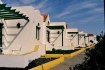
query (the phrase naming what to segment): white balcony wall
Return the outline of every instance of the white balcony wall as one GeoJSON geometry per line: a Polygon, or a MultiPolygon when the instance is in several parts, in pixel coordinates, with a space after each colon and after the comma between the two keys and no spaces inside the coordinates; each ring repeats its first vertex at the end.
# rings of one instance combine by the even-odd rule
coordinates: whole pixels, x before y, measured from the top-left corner
{"type": "Polygon", "coordinates": [[[67,35],[70,36],[68,38],[69,44],[68,42],[69,46],[74,47],[78,47],[78,34],[73,34],[73,37],[70,37],[72,34],[67,35]]]}
{"type": "Polygon", "coordinates": [[[66,36],[68,41],[67,45],[68,43],[68,46],[76,48],[74,47],[78,47],[78,32],[77,34],[78,30],[77,28],[72,28],[70,29],[66,29],[66,33],[67,35],[66,36]],[[67,33],[70,32],[72,33],[67,33]],[[72,37],[72,35],[73,35],[73,36],[72,37]]]}
{"type": "Polygon", "coordinates": [[[19,19],[15,20],[15,19],[11,21],[10,20],[6,20],[5,22],[7,27],[16,27],[17,23],[20,23],[22,27],[23,26],[24,26],[26,22],[26,21],[23,20],[25,19],[19,19]]]}
{"type": "Polygon", "coordinates": [[[7,34],[18,34],[19,32],[22,28],[17,29],[19,28],[9,28],[5,31],[7,31],[7,34]]]}

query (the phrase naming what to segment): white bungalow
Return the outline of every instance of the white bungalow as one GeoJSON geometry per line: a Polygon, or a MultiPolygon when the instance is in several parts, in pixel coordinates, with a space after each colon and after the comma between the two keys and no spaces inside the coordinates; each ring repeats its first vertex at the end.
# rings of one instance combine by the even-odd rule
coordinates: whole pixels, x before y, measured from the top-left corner
{"type": "Polygon", "coordinates": [[[85,44],[86,44],[85,39],[85,34],[82,30],[80,33],[79,31],[79,39],[78,37],[79,42],[79,46],[82,47],[86,47],[85,44]]]}
{"type": "Polygon", "coordinates": [[[96,38],[97,37],[92,34],[88,34],[85,36],[86,42],[87,45],[91,45],[92,44],[91,40],[92,41],[94,42],[92,43],[97,43],[96,38]]]}
{"type": "Polygon", "coordinates": [[[52,46],[53,47],[49,49],[47,48],[45,49],[49,50],[53,50],[51,49],[53,48],[58,49],[66,50],[75,49],[70,47],[69,47],[67,43],[66,35],[66,31],[67,25],[65,22],[50,22],[50,25],[46,26],[47,28],[47,40],[52,46]]]}
{"type": "Polygon", "coordinates": [[[68,43],[70,47],[75,47],[73,48],[78,47],[79,43],[78,38],[78,29],[74,28],[70,28],[72,29],[66,29],[67,33],[67,39],[69,42],[68,43]]]}
{"type": "Polygon", "coordinates": [[[48,50],[52,50],[53,47],[49,41],[49,32],[47,26],[48,26],[52,23],[50,23],[50,18],[48,14],[41,14],[43,18],[43,24],[41,25],[43,25],[41,33],[44,33],[42,35],[44,36],[41,36],[42,40],[41,42],[45,45],[46,48],[44,49],[48,50]]]}
{"type": "Polygon", "coordinates": [[[1,45],[0,49],[2,49],[2,55],[0,55],[0,67],[19,67],[23,68],[28,65],[29,62],[35,59],[41,57],[39,56],[44,55],[46,50],[45,49],[45,45],[44,45],[40,42],[44,40],[41,37],[43,36],[43,32],[40,31],[44,31],[43,30],[42,26],[43,28],[42,22],[43,24],[43,18],[41,14],[38,10],[36,10],[31,6],[16,7],[12,8],[10,7],[6,7],[5,4],[0,4],[0,23],[1,31],[2,31],[1,33],[2,37],[0,38],[1,40],[0,45],[1,45]]]}

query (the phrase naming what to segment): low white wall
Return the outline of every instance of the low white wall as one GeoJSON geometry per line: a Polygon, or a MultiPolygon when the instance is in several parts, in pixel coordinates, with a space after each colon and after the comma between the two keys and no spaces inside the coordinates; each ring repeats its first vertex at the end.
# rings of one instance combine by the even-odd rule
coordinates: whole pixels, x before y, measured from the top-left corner
{"type": "Polygon", "coordinates": [[[24,67],[24,57],[22,56],[17,56],[5,55],[0,55],[0,67],[20,67],[20,68],[24,67]]]}
{"type": "Polygon", "coordinates": [[[15,67],[22,68],[26,67],[29,63],[31,61],[35,59],[40,57],[38,53],[39,52],[32,52],[32,53],[24,55],[0,55],[0,67],[15,67]]]}

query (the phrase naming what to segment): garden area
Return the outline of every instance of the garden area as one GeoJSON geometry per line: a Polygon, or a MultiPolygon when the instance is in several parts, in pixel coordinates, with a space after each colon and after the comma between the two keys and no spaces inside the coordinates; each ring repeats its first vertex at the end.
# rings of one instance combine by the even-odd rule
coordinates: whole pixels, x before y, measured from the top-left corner
{"type": "Polygon", "coordinates": [[[36,59],[32,61],[28,64],[29,65],[24,68],[10,68],[4,67],[0,67],[0,70],[28,70],[32,68],[43,64],[54,60],[58,58],[39,58],[37,59],[36,59]]]}
{"type": "Polygon", "coordinates": [[[31,69],[32,68],[43,64],[54,60],[58,58],[39,58],[37,59],[36,59],[29,63],[30,64],[26,67],[24,68],[27,69],[31,69]]]}
{"type": "Polygon", "coordinates": [[[57,49],[57,50],[53,48],[52,51],[46,51],[46,54],[69,54],[77,51],[81,49],[69,50],[63,50],[57,49]]]}

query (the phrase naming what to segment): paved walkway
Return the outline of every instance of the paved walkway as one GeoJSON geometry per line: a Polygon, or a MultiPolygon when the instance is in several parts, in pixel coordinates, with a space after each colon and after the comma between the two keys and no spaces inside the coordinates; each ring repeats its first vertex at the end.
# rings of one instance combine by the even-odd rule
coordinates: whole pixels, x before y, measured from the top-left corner
{"type": "Polygon", "coordinates": [[[73,67],[77,64],[79,64],[83,62],[84,61],[85,53],[86,52],[82,52],[82,53],[72,58],[66,58],[64,62],[56,66],[55,67],[50,69],[51,70],[69,70],[69,67],[73,67]]]}

